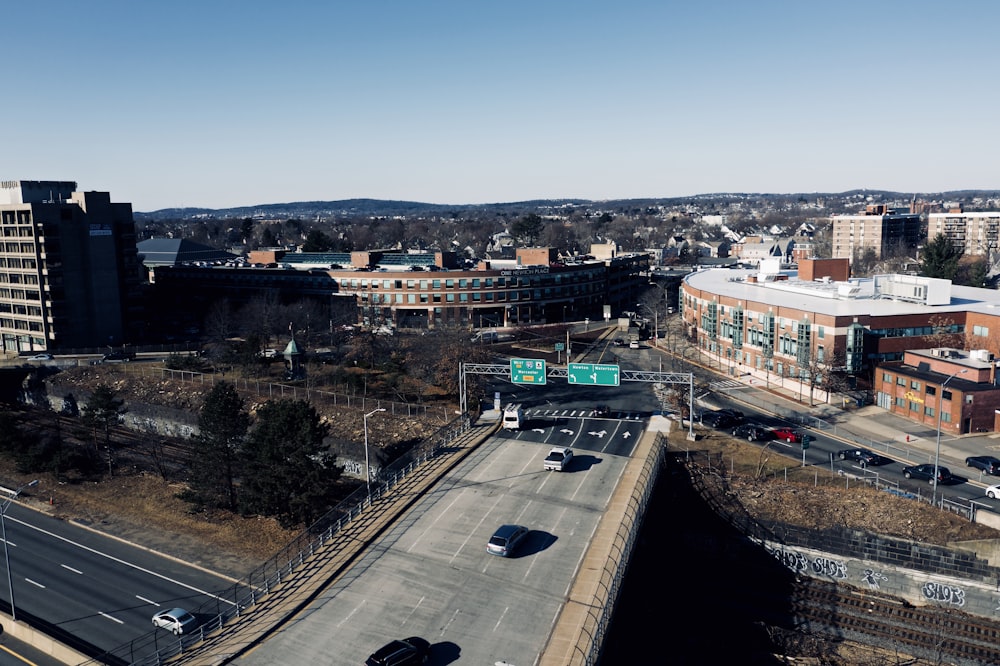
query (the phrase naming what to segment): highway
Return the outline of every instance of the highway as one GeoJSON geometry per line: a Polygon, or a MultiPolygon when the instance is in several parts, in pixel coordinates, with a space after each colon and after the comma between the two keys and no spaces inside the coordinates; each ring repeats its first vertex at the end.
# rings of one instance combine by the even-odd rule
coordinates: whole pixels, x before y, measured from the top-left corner
{"type": "MultiPolygon", "coordinates": [[[[533,664],[542,652],[592,536],[625,467],[628,458],[595,449],[579,453],[566,472],[543,472],[541,463],[551,443],[518,436],[565,428],[577,432],[600,428],[609,433],[619,423],[613,419],[592,420],[585,416],[562,415],[545,425],[538,419],[529,430],[510,437],[502,433],[489,439],[438,483],[434,490],[418,500],[402,520],[368,548],[348,575],[331,586],[284,628],[235,663],[265,665],[299,663],[358,664],[383,643],[397,637],[421,636],[432,644],[432,663],[533,664]],[[486,554],[486,543],[499,524],[518,523],[531,529],[527,539],[513,557],[503,558],[486,554]]],[[[617,433],[631,432],[633,423],[617,433]]]]}
{"type": "MultiPolygon", "coordinates": [[[[227,604],[214,595],[231,591],[232,582],[210,573],[14,504],[6,512],[6,530],[14,597],[19,618],[31,614],[103,650],[117,647],[152,631],[151,616],[159,609],[181,606],[193,611],[204,605],[227,604]]],[[[5,579],[0,588],[0,600],[9,605],[10,593],[5,579]]]]}

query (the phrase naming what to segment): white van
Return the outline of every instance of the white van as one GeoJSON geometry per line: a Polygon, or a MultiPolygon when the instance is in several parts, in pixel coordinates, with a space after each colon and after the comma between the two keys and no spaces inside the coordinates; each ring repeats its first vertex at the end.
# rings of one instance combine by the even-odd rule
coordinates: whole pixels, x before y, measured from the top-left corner
{"type": "Polygon", "coordinates": [[[522,408],[520,404],[515,403],[507,406],[504,410],[502,420],[502,426],[504,429],[519,430],[522,426],[524,417],[522,408]]]}

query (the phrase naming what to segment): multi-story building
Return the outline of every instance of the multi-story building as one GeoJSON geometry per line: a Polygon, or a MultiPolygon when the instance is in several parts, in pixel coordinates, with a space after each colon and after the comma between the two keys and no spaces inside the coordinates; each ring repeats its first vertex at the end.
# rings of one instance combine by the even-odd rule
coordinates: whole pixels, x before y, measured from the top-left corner
{"type": "Polygon", "coordinates": [[[681,312],[689,339],[695,341],[704,356],[735,375],[816,395],[818,400],[828,399],[825,378],[832,373],[843,374],[873,385],[877,363],[902,361],[907,351],[957,345],[1000,355],[1000,291],[952,285],[951,281],[904,275],[879,275],[872,278],[848,278],[847,259],[809,260],[799,261],[799,272],[780,270],[777,261],[765,262],[760,271],[704,270],[685,276],[680,291],[681,312]]]}
{"type": "Polygon", "coordinates": [[[988,258],[1000,248],[1000,212],[991,211],[989,212],[962,212],[932,213],[928,215],[928,224],[927,241],[933,240],[938,234],[942,234],[949,239],[956,248],[962,250],[965,256],[984,256],[988,258]]]}
{"type": "Polygon", "coordinates": [[[284,299],[309,297],[330,302],[353,299],[358,322],[425,330],[440,327],[477,328],[612,317],[633,306],[647,285],[650,265],[648,253],[624,253],[597,245],[588,257],[561,257],[554,248],[518,248],[514,259],[484,260],[475,265],[466,265],[449,252],[406,253],[386,250],[359,251],[348,253],[293,253],[266,251],[250,253],[249,267],[204,266],[164,266],[155,268],[155,282],[164,302],[185,302],[193,312],[196,299],[206,308],[211,300],[245,301],[264,290],[276,292],[284,299]]]}
{"type": "Polygon", "coordinates": [[[35,181],[0,181],[0,233],[3,243],[0,253],[0,337],[4,351],[9,352],[114,346],[134,341],[141,334],[140,298],[141,281],[131,203],[112,203],[107,192],[77,192],[75,182],[35,181]]]}
{"type": "Polygon", "coordinates": [[[906,351],[903,361],[881,364],[876,373],[875,394],[878,405],[898,415],[937,428],[939,423],[942,431],[957,434],[988,431],[995,432],[1000,424],[1000,388],[997,383],[996,364],[993,353],[986,350],[963,351],[958,349],[942,347],[925,350],[906,351]]]}
{"type": "Polygon", "coordinates": [[[876,258],[903,252],[911,253],[923,240],[921,215],[887,208],[881,205],[869,206],[864,215],[837,215],[830,218],[832,223],[831,240],[832,244],[831,253],[833,258],[846,258],[852,262],[856,255],[870,248],[874,251],[876,258]]]}

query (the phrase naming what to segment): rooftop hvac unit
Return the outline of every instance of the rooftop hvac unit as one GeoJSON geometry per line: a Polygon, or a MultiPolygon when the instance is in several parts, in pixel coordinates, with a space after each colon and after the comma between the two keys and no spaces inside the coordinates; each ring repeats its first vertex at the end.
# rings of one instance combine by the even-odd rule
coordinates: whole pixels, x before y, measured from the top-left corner
{"type": "Polygon", "coordinates": [[[991,362],[993,359],[993,354],[989,350],[983,349],[970,351],[970,357],[976,360],[983,362],[991,362]]]}

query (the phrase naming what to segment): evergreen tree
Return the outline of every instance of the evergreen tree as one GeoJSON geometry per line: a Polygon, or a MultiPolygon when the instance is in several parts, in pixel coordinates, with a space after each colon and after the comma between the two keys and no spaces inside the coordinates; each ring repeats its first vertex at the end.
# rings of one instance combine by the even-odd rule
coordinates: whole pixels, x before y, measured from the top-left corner
{"type": "Polygon", "coordinates": [[[112,443],[110,434],[112,426],[117,425],[121,415],[127,411],[124,400],[118,396],[117,392],[107,384],[102,383],[97,386],[84,407],[84,422],[94,430],[95,442],[95,449],[99,448],[97,441],[98,432],[103,432],[108,465],[109,476],[113,476],[114,461],[112,443]]]}
{"type": "Polygon", "coordinates": [[[962,249],[955,247],[947,237],[940,233],[925,245],[921,253],[921,275],[926,277],[953,280],[958,272],[959,261],[963,253],[962,249]]]}
{"type": "Polygon", "coordinates": [[[237,476],[240,452],[250,424],[249,416],[244,410],[244,403],[233,385],[227,382],[218,382],[207,395],[198,418],[199,433],[194,439],[196,453],[191,461],[190,472],[191,499],[203,505],[226,508],[235,511],[238,507],[235,480],[237,476]]]}
{"type": "Polygon", "coordinates": [[[243,473],[239,496],[240,507],[244,514],[276,516],[284,526],[310,524],[332,506],[335,497],[334,490],[341,471],[335,465],[335,459],[322,445],[327,431],[314,408],[305,401],[284,399],[265,403],[257,412],[258,423],[250,432],[243,450],[243,473]]]}

